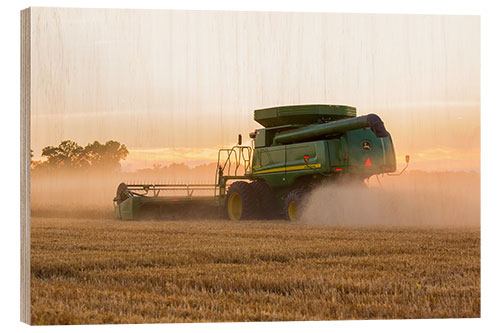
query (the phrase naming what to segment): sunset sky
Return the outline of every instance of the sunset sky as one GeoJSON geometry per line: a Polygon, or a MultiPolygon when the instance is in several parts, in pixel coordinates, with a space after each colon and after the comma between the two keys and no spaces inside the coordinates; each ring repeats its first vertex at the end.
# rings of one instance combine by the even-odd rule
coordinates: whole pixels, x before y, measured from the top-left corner
{"type": "Polygon", "coordinates": [[[233,146],[239,133],[248,141],[248,133],[259,126],[253,119],[253,109],[278,105],[316,103],[353,105],[357,107],[358,115],[377,113],[384,121],[394,141],[400,168],[406,154],[412,155],[412,168],[423,170],[480,170],[480,21],[478,16],[449,16],[293,13],[77,9],[35,8],[32,12],[32,64],[31,145],[37,159],[43,147],[69,139],[84,145],[92,141],[116,140],[128,146],[131,155],[122,164],[124,171],[174,162],[185,162],[192,165],[213,161],[219,147],[233,146]]]}

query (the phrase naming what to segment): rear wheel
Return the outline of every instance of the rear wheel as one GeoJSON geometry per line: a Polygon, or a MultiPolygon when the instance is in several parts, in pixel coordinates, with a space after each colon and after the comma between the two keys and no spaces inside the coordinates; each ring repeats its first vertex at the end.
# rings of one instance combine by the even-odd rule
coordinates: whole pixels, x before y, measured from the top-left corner
{"type": "Polygon", "coordinates": [[[304,201],[304,197],[306,193],[306,191],[302,189],[293,189],[286,197],[284,203],[284,212],[287,219],[291,221],[296,221],[300,219],[303,212],[304,201]]]}
{"type": "Polygon", "coordinates": [[[226,199],[225,204],[227,217],[232,220],[244,220],[248,219],[255,218],[257,211],[257,200],[255,192],[253,187],[249,183],[241,181],[238,181],[231,184],[226,195],[226,199]]]}

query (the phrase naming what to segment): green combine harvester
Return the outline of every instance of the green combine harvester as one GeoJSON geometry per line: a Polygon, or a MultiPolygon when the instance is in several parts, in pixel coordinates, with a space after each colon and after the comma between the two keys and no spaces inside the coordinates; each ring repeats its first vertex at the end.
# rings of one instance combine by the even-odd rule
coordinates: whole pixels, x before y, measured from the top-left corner
{"type": "Polygon", "coordinates": [[[213,185],[191,184],[119,184],[114,202],[116,219],[133,220],[148,216],[161,217],[162,213],[181,208],[193,203],[211,207],[232,220],[277,218],[284,217],[293,221],[300,219],[304,200],[313,188],[326,182],[337,182],[344,179],[362,181],[374,175],[396,172],[395,151],[391,137],[380,118],[374,114],[356,117],[356,108],[342,105],[294,105],[254,110],[254,120],[264,127],[251,132],[252,146],[242,146],[240,134],[238,144],[232,148],[219,150],[217,167],[215,171],[215,181],[213,185]]]}

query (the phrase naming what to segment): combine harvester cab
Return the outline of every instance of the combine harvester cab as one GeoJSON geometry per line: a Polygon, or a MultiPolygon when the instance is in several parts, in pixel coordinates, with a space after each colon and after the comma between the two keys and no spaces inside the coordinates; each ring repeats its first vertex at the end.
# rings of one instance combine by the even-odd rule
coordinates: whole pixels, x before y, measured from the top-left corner
{"type": "Polygon", "coordinates": [[[179,185],[164,184],[148,185],[132,185],[120,184],[115,199],[115,217],[121,219],[139,219],[149,211],[154,211],[157,216],[176,205],[188,203],[206,203],[231,220],[277,218],[284,217],[290,220],[298,220],[303,207],[304,199],[314,187],[327,182],[333,182],[345,179],[361,181],[374,175],[391,173],[396,171],[395,151],[391,137],[380,118],[374,114],[357,117],[355,107],[336,105],[294,105],[255,110],[253,119],[264,127],[251,132],[252,147],[241,145],[241,135],[236,146],[219,151],[214,185],[187,184],[179,185]],[[171,190],[185,191],[185,196],[171,196],[162,194],[171,190]],[[192,194],[200,191],[212,194],[198,197],[192,194]]]}

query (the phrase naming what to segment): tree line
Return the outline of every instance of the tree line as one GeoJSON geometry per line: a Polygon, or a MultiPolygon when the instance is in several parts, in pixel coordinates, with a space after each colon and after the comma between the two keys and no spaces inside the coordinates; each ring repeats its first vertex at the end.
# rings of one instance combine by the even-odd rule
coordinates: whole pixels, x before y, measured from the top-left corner
{"type": "Polygon", "coordinates": [[[43,148],[41,155],[44,159],[43,161],[33,161],[33,151],[31,151],[31,168],[34,170],[73,170],[96,169],[108,171],[118,171],[120,168],[120,160],[125,160],[129,153],[125,145],[116,141],[110,140],[104,143],[97,141],[87,144],[84,148],[74,141],[66,140],[61,142],[58,146],[48,146],[43,148]]]}

